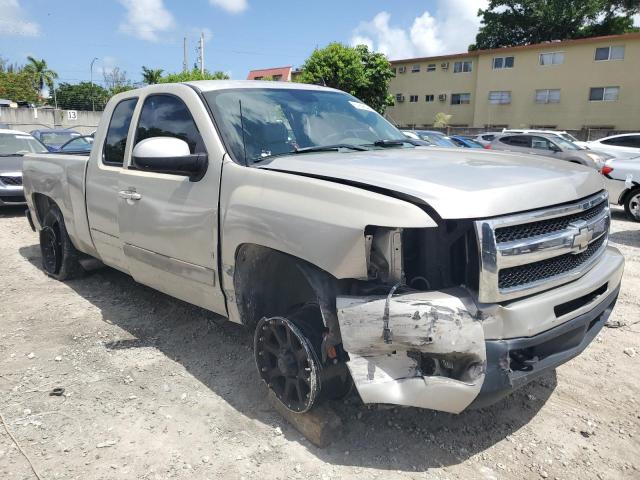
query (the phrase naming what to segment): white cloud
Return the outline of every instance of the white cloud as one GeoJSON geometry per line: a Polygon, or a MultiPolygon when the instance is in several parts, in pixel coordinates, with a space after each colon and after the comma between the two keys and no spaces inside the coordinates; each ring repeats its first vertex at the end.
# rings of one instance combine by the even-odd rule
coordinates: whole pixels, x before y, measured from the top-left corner
{"type": "Polygon", "coordinates": [[[414,19],[412,24],[407,28],[391,25],[391,15],[385,11],[378,13],[370,22],[362,22],[354,31],[351,40],[351,44],[363,43],[385,54],[392,59],[396,59],[420,56],[428,56],[464,52],[475,39],[480,23],[477,13],[479,8],[486,8],[489,0],[437,0],[435,11],[426,11],[414,19]]]}
{"type": "Polygon", "coordinates": [[[221,8],[225,10],[230,13],[236,14],[245,11],[248,7],[247,0],[209,0],[210,4],[221,8]]]}
{"type": "Polygon", "coordinates": [[[159,40],[159,34],[170,30],[174,28],[175,24],[174,18],[164,5],[163,0],[120,0],[120,3],[126,8],[127,12],[126,19],[120,26],[120,31],[131,35],[141,39],[154,42],[159,40]]]}
{"type": "Polygon", "coordinates": [[[28,20],[18,0],[0,0],[0,35],[30,36],[31,37],[40,35],[40,27],[38,23],[28,20]]]}

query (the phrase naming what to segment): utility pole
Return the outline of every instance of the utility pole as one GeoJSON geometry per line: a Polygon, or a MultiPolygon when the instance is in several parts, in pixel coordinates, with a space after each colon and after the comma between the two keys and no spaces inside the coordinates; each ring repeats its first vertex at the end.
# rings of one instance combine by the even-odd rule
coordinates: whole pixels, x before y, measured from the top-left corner
{"type": "Polygon", "coordinates": [[[204,33],[201,33],[199,50],[200,66],[201,75],[204,75],[204,69],[205,71],[204,64],[204,33]]]}
{"type": "Polygon", "coordinates": [[[188,69],[187,47],[187,37],[183,37],[183,70],[185,73],[188,69]]]}
{"type": "Polygon", "coordinates": [[[93,90],[94,90],[93,81],[93,68],[94,62],[99,59],[96,57],[91,61],[90,70],[90,75],[91,91],[92,111],[96,112],[95,111],[95,104],[93,90]]]}

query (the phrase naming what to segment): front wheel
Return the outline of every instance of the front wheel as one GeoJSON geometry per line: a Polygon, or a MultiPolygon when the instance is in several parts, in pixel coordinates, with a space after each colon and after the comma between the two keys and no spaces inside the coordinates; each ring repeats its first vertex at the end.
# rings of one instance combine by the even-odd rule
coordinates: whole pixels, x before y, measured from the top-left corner
{"type": "Polygon", "coordinates": [[[640,222],[640,188],[638,188],[633,190],[627,194],[624,204],[625,211],[628,217],[636,222],[640,222]]]}
{"type": "Polygon", "coordinates": [[[66,280],[81,276],[84,272],[79,262],[79,253],[75,248],[72,243],[66,229],[63,216],[61,212],[57,206],[53,206],[45,215],[42,224],[42,228],[39,234],[43,268],[48,275],[58,280],[66,280]]]}

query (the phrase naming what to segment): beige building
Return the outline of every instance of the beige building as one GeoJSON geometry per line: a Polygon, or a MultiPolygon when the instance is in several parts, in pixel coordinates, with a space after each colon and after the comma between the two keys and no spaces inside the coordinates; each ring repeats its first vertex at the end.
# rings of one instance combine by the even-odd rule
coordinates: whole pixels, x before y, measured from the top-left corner
{"type": "Polygon", "coordinates": [[[640,32],[621,35],[573,40],[548,42],[540,44],[471,52],[442,56],[391,61],[397,75],[391,82],[390,91],[396,98],[395,105],[388,108],[386,116],[398,125],[418,128],[432,126],[436,113],[443,112],[451,115],[450,125],[471,127],[550,128],[573,130],[588,128],[600,128],[620,130],[640,130],[640,32]]]}

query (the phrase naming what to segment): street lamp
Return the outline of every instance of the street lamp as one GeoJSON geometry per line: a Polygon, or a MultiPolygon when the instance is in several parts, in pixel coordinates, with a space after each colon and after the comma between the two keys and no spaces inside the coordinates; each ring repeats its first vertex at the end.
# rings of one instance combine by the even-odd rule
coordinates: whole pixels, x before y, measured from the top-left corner
{"type": "Polygon", "coordinates": [[[95,106],[93,90],[94,90],[93,85],[93,70],[94,62],[99,58],[95,57],[94,57],[90,65],[90,75],[91,91],[92,109],[95,113],[95,106]]]}

